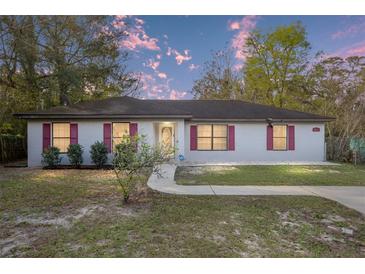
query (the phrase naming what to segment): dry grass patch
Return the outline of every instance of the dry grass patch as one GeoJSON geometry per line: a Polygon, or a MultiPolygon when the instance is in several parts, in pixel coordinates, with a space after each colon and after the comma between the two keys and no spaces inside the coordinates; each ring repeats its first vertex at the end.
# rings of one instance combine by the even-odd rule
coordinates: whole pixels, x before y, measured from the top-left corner
{"type": "Polygon", "coordinates": [[[135,197],[129,205],[123,205],[121,196],[112,181],[112,174],[108,171],[97,171],[101,174],[88,174],[89,171],[57,170],[54,174],[51,171],[33,170],[32,175],[27,171],[22,175],[19,171],[15,178],[0,182],[1,191],[0,208],[0,256],[5,257],[365,257],[365,218],[360,214],[337,203],[316,197],[231,197],[183,196],[165,195],[149,191],[141,181],[140,195],[135,197]]]}
{"type": "Polygon", "coordinates": [[[308,166],[286,165],[270,165],[254,166],[208,166],[186,167],[178,167],[175,175],[175,179],[178,184],[194,185],[197,184],[202,185],[206,184],[217,185],[340,185],[365,186],[365,165],[354,166],[349,164],[341,164],[343,165],[321,166],[308,166]]]}

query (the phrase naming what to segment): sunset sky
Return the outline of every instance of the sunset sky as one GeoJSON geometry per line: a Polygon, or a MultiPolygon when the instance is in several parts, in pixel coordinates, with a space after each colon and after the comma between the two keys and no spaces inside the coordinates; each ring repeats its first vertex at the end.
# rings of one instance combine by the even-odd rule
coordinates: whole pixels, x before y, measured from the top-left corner
{"type": "Polygon", "coordinates": [[[191,90],[194,80],[198,78],[204,63],[210,59],[211,52],[225,48],[232,48],[235,54],[237,68],[243,65],[245,58],[240,51],[250,30],[257,28],[263,31],[273,30],[276,26],[289,24],[300,20],[306,28],[313,55],[320,50],[330,55],[337,55],[345,57],[351,55],[365,55],[365,16],[134,16],[130,17],[118,16],[113,21],[115,27],[121,26],[127,21],[131,26],[129,37],[119,46],[131,52],[129,63],[130,69],[141,73],[143,86],[139,97],[146,98],[171,99],[187,99],[192,97],[191,90]]]}

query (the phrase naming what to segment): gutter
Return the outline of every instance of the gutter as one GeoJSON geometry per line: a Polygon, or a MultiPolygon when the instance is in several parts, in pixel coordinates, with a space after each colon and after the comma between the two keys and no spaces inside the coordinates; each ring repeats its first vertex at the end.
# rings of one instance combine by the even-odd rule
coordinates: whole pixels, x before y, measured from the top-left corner
{"type": "MultiPolygon", "coordinates": [[[[92,115],[88,114],[83,115],[81,114],[38,114],[20,113],[16,113],[12,116],[22,119],[30,120],[37,119],[89,119],[157,119],[183,119],[188,120],[194,122],[221,122],[263,122],[267,123],[267,118],[263,119],[263,118],[257,119],[253,118],[253,119],[242,118],[244,119],[236,118],[231,119],[223,118],[195,118],[191,115],[168,115],[164,114],[156,115],[116,115],[96,114],[92,115]]],[[[332,117],[324,117],[322,118],[306,118],[302,119],[296,118],[288,118],[290,119],[282,118],[279,119],[275,118],[271,119],[272,122],[328,122],[336,120],[332,117]]]]}
{"type": "MultiPolygon", "coordinates": [[[[214,121],[231,122],[263,122],[267,123],[267,119],[222,119],[216,118],[218,119],[212,118],[194,118],[189,121],[198,122],[210,122],[214,121]]],[[[330,122],[335,120],[336,119],[331,117],[328,117],[324,118],[311,118],[299,119],[295,119],[289,118],[291,119],[272,119],[272,122],[276,123],[279,122],[330,122]]]]}
{"type": "Polygon", "coordinates": [[[193,117],[190,115],[111,115],[99,114],[91,115],[87,114],[83,115],[77,114],[34,114],[20,113],[16,113],[12,116],[22,119],[78,119],[152,119],[156,118],[175,119],[189,119],[193,117]]]}

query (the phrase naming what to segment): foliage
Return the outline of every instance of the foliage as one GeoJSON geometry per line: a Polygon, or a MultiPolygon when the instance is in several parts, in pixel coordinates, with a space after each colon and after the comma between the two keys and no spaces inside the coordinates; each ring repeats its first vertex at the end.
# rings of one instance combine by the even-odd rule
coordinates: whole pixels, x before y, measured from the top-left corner
{"type": "Polygon", "coordinates": [[[60,158],[60,149],[56,147],[50,147],[46,149],[45,150],[42,154],[42,159],[43,157],[42,163],[48,167],[53,168],[59,164],[61,162],[62,158],[61,156],[60,158]]]}
{"type": "Polygon", "coordinates": [[[145,142],[143,136],[124,136],[120,144],[116,145],[113,163],[114,171],[116,175],[118,183],[122,192],[125,203],[128,202],[130,195],[135,189],[136,184],[140,176],[144,173],[152,173],[150,172],[158,173],[160,169],[158,165],[168,160],[174,151],[160,147],[152,147],[145,142]]]}
{"type": "Polygon", "coordinates": [[[344,59],[339,57],[321,58],[315,63],[308,76],[306,92],[310,94],[311,100],[306,101],[306,108],[307,110],[334,117],[337,119],[327,124],[326,131],[327,129],[328,154],[329,160],[349,161],[351,158],[351,152],[349,147],[351,138],[356,138],[365,137],[365,57],[358,57],[354,56],[344,59]]]}
{"type": "Polygon", "coordinates": [[[103,142],[96,141],[91,147],[90,150],[90,155],[93,163],[95,163],[98,168],[101,168],[107,161],[107,156],[108,152],[107,148],[103,142]]]}
{"type": "Polygon", "coordinates": [[[135,91],[139,84],[138,77],[134,74],[127,71],[126,63],[128,58],[127,52],[120,49],[119,44],[127,36],[128,24],[116,26],[115,22],[116,18],[108,16],[0,16],[0,128],[3,123],[10,122],[15,125],[17,132],[24,129],[24,123],[14,119],[11,115],[14,112],[28,111],[51,107],[57,105],[71,103],[114,95],[128,94],[135,91]]]}
{"type": "Polygon", "coordinates": [[[248,56],[245,63],[244,72],[245,92],[244,97],[250,101],[282,107],[300,106],[296,100],[296,96],[300,95],[296,89],[296,82],[301,79],[301,73],[305,70],[307,63],[307,59],[310,48],[310,44],[307,40],[305,29],[300,22],[286,26],[280,26],[272,32],[264,34],[258,31],[253,31],[247,41],[244,50],[248,56]]]}
{"type": "Polygon", "coordinates": [[[83,152],[83,148],[81,145],[77,144],[70,144],[67,149],[67,155],[70,162],[74,167],[80,167],[80,166],[83,162],[83,158],[82,156],[83,152]]]}
{"type": "Polygon", "coordinates": [[[319,53],[310,61],[309,56],[310,45],[307,39],[307,32],[300,22],[286,26],[281,26],[270,32],[262,32],[255,30],[251,32],[242,50],[247,58],[245,62],[241,77],[238,73],[233,77],[229,76],[234,62],[230,62],[229,55],[214,55],[211,61],[207,63],[206,69],[201,79],[194,81],[193,93],[196,98],[217,98],[221,99],[240,98],[252,102],[303,111],[307,111],[336,118],[333,122],[328,123],[326,129],[327,152],[329,160],[346,161],[351,161],[352,155],[349,143],[352,138],[365,137],[365,56],[351,56],[346,58],[336,57],[327,57],[319,53]],[[238,92],[233,88],[235,83],[244,83],[243,92],[238,92]]]}
{"type": "Polygon", "coordinates": [[[0,134],[0,163],[7,162],[12,160],[16,160],[21,159],[26,157],[26,139],[22,136],[18,135],[6,134],[0,134]]]}
{"type": "Polygon", "coordinates": [[[202,99],[232,99],[241,97],[243,92],[243,83],[240,77],[240,70],[233,66],[234,62],[232,51],[228,50],[218,51],[212,54],[212,60],[205,63],[202,77],[194,82],[192,90],[195,98],[202,99]]]}

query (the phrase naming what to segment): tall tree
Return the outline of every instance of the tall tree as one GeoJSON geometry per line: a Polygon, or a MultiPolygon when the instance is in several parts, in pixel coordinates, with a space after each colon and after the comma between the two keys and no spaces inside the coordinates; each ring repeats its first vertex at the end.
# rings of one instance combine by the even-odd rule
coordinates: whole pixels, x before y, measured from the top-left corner
{"type": "Polygon", "coordinates": [[[330,159],[339,160],[344,160],[349,157],[349,142],[351,138],[365,138],[365,57],[353,56],[345,59],[338,57],[320,58],[313,66],[309,72],[307,81],[306,90],[310,92],[310,100],[306,102],[306,106],[307,110],[336,118],[336,120],[327,124],[327,131],[329,146],[329,153],[330,159]]]}
{"type": "MultiPolygon", "coordinates": [[[[9,110],[14,111],[13,105],[17,105],[15,110],[27,110],[63,104],[67,101],[76,102],[83,100],[103,97],[111,94],[116,95],[127,94],[133,92],[137,89],[139,81],[137,76],[127,71],[126,63],[128,56],[127,52],[120,50],[119,44],[126,36],[128,26],[115,28],[113,24],[113,17],[103,16],[0,16],[0,96],[5,99],[7,105],[3,113],[10,114],[9,110]]],[[[3,114],[2,120],[6,119],[3,114]]]]}
{"type": "Polygon", "coordinates": [[[256,30],[251,33],[243,50],[247,56],[244,68],[245,98],[250,101],[282,107],[297,107],[295,98],[300,95],[296,89],[294,83],[300,79],[301,75],[306,68],[310,45],[307,40],[305,28],[304,28],[300,22],[285,26],[280,26],[272,32],[266,33],[262,33],[256,30]]]}
{"type": "Polygon", "coordinates": [[[243,84],[240,69],[235,69],[233,56],[230,50],[216,51],[212,55],[212,60],[205,63],[201,79],[195,80],[192,90],[195,98],[202,99],[230,99],[239,98],[242,96],[243,88],[243,84]]]}

